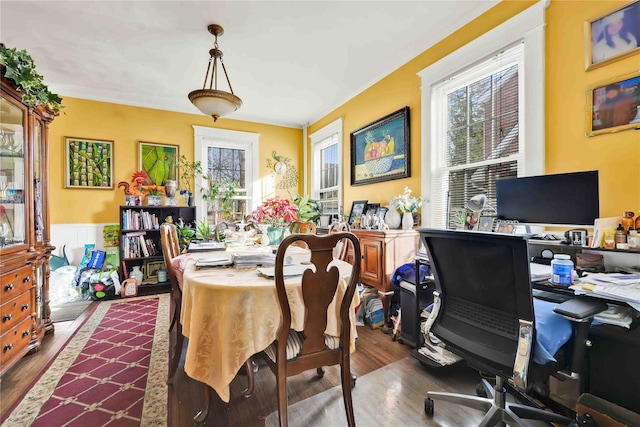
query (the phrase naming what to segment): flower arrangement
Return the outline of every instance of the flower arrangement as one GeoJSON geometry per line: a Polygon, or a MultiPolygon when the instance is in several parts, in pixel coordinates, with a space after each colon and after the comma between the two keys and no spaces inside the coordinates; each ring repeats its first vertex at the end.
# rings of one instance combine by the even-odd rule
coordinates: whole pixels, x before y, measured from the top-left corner
{"type": "Polygon", "coordinates": [[[297,220],[297,207],[287,199],[281,198],[278,196],[266,199],[263,203],[262,202],[252,214],[252,219],[259,224],[265,224],[273,226],[281,227],[297,220]]]}
{"type": "Polygon", "coordinates": [[[417,211],[424,199],[420,196],[416,197],[412,197],[411,194],[412,190],[405,186],[403,193],[395,197],[389,201],[392,208],[398,209],[405,213],[413,213],[417,211]]]}

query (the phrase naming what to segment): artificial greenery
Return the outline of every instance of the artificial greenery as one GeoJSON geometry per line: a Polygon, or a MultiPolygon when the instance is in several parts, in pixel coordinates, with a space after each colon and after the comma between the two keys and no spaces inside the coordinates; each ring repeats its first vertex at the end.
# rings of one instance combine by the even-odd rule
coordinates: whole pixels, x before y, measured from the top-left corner
{"type": "Polygon", "coordinates": [[[42,76],[36,72],[34,60],[25,50],[18,50],[14,48],[8,48],[2,43],[0,43],[0,62],[4,63],[6,67],[5,72],[5,77],[15,82],[18,90],[23,93],[22,102],[30,107],[43,106],[47,106],[57,115],[62,108],[62,98],[55,94],[49,91],[48,86],[44,84],[42,76]]]}

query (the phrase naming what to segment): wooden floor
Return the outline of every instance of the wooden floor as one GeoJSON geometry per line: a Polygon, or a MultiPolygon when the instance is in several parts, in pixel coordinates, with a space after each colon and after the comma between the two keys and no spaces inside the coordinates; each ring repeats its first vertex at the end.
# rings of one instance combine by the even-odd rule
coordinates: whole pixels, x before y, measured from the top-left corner
{"type": "MultiPolygon", "coordinates": [[[[413,399],[415,408],[421,408],[425,390],[433,389],[473,393],[479,378],[478,374],[464,366],[437,370],[430,370],[417,363],[403,363],[404,368],[397,376],[390,379],[381,374],[381,382],[374,381],[375,387],[371,387],[371,393],[387,393],[389,400],[413,399]],[[418,372],[429,385],[418,389],[406,385],[414,381],[418,372]]],[[[248,399],[242,398],[242,391],[246,386],[246,376],[238,375],[231,385],[232,401],[228,404],[223,403],[215,392],[211,393],[211,413],[207,421],[206,426],[264,426],[266,417],[277,410],[275,377],[267,367],[261,365],[256,377],[255,393],[248,399]]],[[[81,324],[87,312],[74,322],[56,323],[55,334],[45,337],[41,351],[24,358],[1,378],[0,408],[3,415],[28,388],[81,324]]],[[[362,377],[395,362],[409,357],[411,348],[391,340],[390,335],[383,334],[380,329],[373,330],[368,326],[358,327],[357,351],[351,357],[353,374],[362,377]]],[[[202,400],[202,385],[186,376],[183,371],[182,362],[169,389],[169,426],[180,427],[192,426],[192,419],[201,408],[202,400]]],[[[426,425],[439,426],[476,424],[481,417],[481,412],[461,409],[449,404],[443,404],[437,408],[437,417],[433,420],[428,419],[421,410],[407,411],[397,411],[397,425],[426,425]]],[[[290,406],[340,385],[339,367],[328,367],[323,379],[318,379],[313,371],[303,373],[288,380],[290,406]]],[[[363,381],[363,386],[369,388],[372,381],[363,381]]],[[[372,407],[370,412],[375,413],[376,408],[372,407]]]]}

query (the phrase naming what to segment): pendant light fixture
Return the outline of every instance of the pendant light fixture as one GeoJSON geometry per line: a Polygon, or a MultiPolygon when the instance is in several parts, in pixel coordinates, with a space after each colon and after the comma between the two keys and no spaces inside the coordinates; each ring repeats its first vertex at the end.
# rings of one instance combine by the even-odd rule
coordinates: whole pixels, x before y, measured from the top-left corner
{"type": "Polygon", "coordinates": [[[210,56],[206,74],[202,89],[195,90],[189,93],[189,100],[204,114],[213,117],[215,122],[219,117],[227,115],[235,111],[242,106],[242,100],[234,94],[223,60],[222,61],[223,53],[219,48],[217,38],[224,33],[223,27],[219,25],[213,24],[208,26],[208,31],[215,37],[214,48],[209,51],[210,56]],[[230,92],[223,91],[218,89],[218,62],[221,64],[230,92]]]}

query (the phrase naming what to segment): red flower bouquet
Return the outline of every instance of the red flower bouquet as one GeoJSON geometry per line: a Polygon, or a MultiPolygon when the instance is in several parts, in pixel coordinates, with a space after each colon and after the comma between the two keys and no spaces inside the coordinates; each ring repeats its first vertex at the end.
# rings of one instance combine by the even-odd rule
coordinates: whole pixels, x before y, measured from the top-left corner
{"type": "Polygon", "coordinates": [[[297,207],[287,199],[283,199],[278,196],[266,199],[252,214],[252,219],[259,224],[265,224],[273,226],[281,227],[297,220],[297,207]]]}

